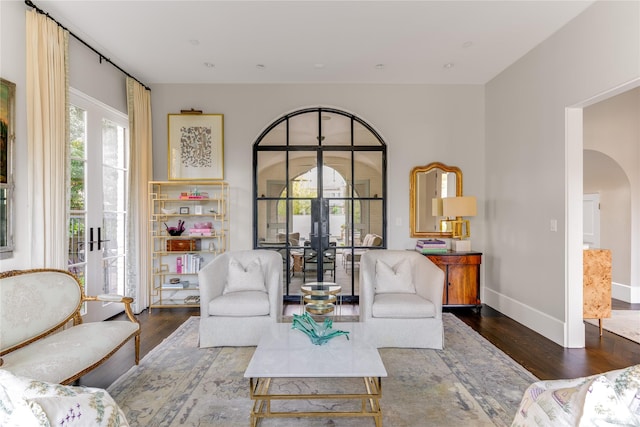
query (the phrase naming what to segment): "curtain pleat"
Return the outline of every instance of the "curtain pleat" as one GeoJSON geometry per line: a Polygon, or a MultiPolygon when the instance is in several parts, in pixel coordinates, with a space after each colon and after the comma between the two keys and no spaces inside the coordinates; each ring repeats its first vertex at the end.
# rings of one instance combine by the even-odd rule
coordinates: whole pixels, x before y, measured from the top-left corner
{"type": "Polygon", "coordinates": [[[127,81],[127,97],[130,134],[129,196],[128,205],[127,261],[128,260],[126,293],[135,299],[133,308],[136,314],[148,307],[149,272],[150,252],[148,230],[149,220],[148,195],[148,183],[152,177],[152,128],[150,91],[128,76],[127,81]]]}
{"type": "Polygon", "coordinates": [[[68,248],[67,230],[68,224],[68,186],[69,179],[67,142],[68,128],[68,33],[47,17],[31,10],[26,12],[26,48],[27,70],[26,88],[27,100],[27,127],[28,165],[29,235],[32,241],[30,267],[67,268],[68,248]]]}

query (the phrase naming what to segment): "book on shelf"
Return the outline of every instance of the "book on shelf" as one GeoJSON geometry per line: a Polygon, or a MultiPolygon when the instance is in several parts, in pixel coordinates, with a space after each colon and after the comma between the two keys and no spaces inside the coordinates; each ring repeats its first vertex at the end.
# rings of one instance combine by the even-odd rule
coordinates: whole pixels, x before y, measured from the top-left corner
{"type": "Polygon", "coordinates": [[[191,253],[187,253],[177,257],[176,260],[176,273],[181,274],[194,274],[199,272],[202,265],[203,259],[200,255],[191,253]]]}
{"type": "Polygon", "coordinates": [[[175,283],[169,282],[165,283],[161,286],[165,289],[183,289],[188,288],[190,284],[189,281],[183,280],[182,281],[174,282],[175,283]]]}
{"type": "Polygon", "coordinates": [[[423,254],[430,254],[445,253],[449,252],[447,248],[416,248],[416,252],[417,251],[423,254]]]}
{"type": "Polygon", "coordinates": [[[416,243],[416,247],[421,247],[434,248],[432,247],[441,248],[446,248],[446,242],[442,240],[436,239],[419,239],[416,243]]]}

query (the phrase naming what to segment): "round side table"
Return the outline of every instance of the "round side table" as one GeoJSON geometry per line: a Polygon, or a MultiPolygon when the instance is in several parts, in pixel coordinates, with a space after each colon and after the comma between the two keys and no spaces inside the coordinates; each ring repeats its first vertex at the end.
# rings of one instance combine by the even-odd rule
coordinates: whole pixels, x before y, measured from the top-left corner
{"type": "Polygon", "coordinates": [[[310,282],[301,286],[301,301],[306,311],[312,314],[318,314],[322,315],[334,312],[336,303],[341,307],[341,286],[333,282],[310,282]]]}

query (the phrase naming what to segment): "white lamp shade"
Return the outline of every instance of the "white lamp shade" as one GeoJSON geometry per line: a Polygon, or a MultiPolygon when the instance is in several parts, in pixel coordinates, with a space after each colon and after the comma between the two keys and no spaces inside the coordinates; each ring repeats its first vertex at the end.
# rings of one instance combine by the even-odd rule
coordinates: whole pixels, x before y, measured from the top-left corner
{"type": "Polygon", "coordinates": [[[454,197],[442,199],[443,209],[443,215],[447,217],[458,217],[475,216],[477,212],[476,196],[465,196],[463,197],[454,197]]]}

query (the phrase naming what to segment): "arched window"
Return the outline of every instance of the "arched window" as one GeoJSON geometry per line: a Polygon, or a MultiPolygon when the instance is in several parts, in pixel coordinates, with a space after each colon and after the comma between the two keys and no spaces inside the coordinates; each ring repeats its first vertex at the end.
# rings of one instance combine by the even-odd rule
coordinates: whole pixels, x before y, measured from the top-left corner
{"type": "Polygon", "coordinates": [[[288,114],[275,121],[256,140],[253,153],[254,177],[254,248],[277,250],[283,255],[283,272],[285,300],[300,301],[300,286],[305,282],[330,281],[341,285],[344,301],[358,301],[359,257],[363,251],[386,247],[386,145],[374,129],[358,117],[340,110],[325,108],[309,108],[288,114]],[[310,257],[314,252],[325,256],[310,257]]]}

